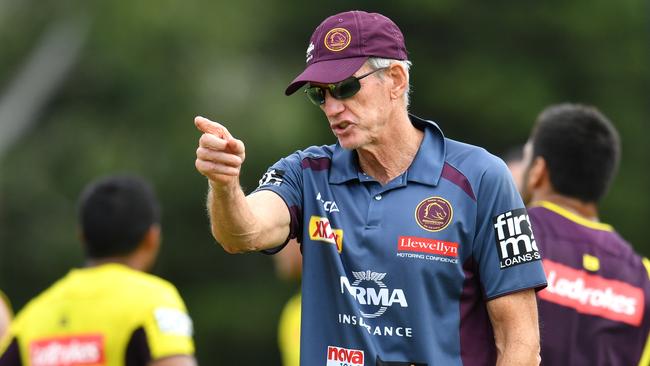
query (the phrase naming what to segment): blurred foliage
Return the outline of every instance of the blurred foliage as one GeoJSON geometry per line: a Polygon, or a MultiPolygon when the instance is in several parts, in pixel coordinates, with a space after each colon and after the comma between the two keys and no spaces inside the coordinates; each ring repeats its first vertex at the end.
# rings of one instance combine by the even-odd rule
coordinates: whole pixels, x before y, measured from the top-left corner
{"type": "Polygon", "coordinates": [[[206,180],[193,169],[198,135],[192,121],[199,114],[222,122],[248,146],[242,185],[251,191],[264,170],[277,159],[306,145],[334,143],[322,113],[300,96],[284,97],[283,88],[302,69],[307,41],[315,26],[328,15],[352,9],[383,12],[402,28],[414,66],[412,70],[412,112],[438,122],[448,137],[480,145],[497,154],[525,141],[536,114],[548,104],[566,101],[594,104],[610,117],[621,131],[624,153],[620,173],[602,206],[603,220],[614,225],[643,254],[650,255],[643,228],[650,215],[648,164],[650,153],[647,141],[650,112],[650,10],[647,0],[506,1],[332,1],[325,3],[293,1],[99,1],[95,2],[14,0],[0,0],[0,92],[7,87],[51,23],[86,16],[91,24],[86,43],[71,75],[40,111],[36,125],[0,159],[0,286],[12,299],[17,310],[71,267],[83,265],[76,232],[76,197],[86,182],[98,176],[116,172],[134,172],[153,180],[163,204],[164,245],[155,273],[176,283],[195,321],[197,356],[202,365],[241,364],[279,364],[275,337],[277,316],[294,287],[275,279],[271,259],[261,254],[234,256],[226,254],[211,238],[204,206],[206,180]]]}

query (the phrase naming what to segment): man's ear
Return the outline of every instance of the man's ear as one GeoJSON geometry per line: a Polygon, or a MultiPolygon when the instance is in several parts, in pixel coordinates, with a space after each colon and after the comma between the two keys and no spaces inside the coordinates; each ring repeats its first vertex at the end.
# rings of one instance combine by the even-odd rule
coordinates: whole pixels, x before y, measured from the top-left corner
{"type": "Polygon", "coordinates": [[[548,174],[548,170],[546,162],[544,158],[539,156],[532,161],[528,175],[528,181],[529,189],[537,189],[542,186],[551,182],[548,174]]]}
{"type": "Polygon", "coordinates": [[[386,75],[392,80],[392,85],[390,91],[390,96],[392,100],[396,100],[401,98],[405,92],[408,86],[408,75],[406,70],[402,64],[396,63],[392,63],[386,71],[386,75]]]}
{"type": "Polygon", "coordinates": [[[161,232],[160,225],[154,223],[147,231],[144,236],[141,244],[145,249],[150,250],[157,252],[160,245],[161,237],[161,232]]]}

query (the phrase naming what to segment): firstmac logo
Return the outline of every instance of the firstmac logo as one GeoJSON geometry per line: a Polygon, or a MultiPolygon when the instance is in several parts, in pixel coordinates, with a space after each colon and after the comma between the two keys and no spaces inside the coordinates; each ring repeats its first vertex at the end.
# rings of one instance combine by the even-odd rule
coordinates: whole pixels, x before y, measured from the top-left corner
{"type": "Polygon", "coordinates": [[[339,229],[333,229],[330,222],[328,218],[324,217],[315,216],[311,216],[309,224],[309,234],[311,240],[322,241],[328,243],[335,244],[339,253],[342,251],[343,230],[339,229]]]}
{"type": "Polygon", "coordinates": [[[524,208],[520,208],[503,213],[493,218],[498,256],[500,263],[500,268],[503,269],[516,265],[534,261],[541,259],[531,228],[526,210],[524,208]]]}

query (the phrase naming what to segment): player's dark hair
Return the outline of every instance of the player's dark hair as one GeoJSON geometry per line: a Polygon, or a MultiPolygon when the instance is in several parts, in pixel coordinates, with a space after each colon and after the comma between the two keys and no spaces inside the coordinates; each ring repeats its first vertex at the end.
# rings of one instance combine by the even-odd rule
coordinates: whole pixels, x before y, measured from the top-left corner
{"type": "Polygon", "coordinates": [[[79,217],[87,258],[100,258],[112,256],[128,255],[135,250],[150,227],[160,222],[160,209],[152,187],[147,182],[140,178],[132,176],[110,176],[98,180],[89,184],[84,190],[79,199],[79,217]]]}
{"type": "Polygon", "coordinates": [[[584,202],[599,202],[606,193],[617,170],[620,158],[620,142],[618,132],[609,120],[596,107],[576,104],[562,104],[551,106],[542,111],[538,117],[531,136],[533,148],[533,158],[540,156],[546,161],[551,183],[557,193],[576,198],[584,202]]]}

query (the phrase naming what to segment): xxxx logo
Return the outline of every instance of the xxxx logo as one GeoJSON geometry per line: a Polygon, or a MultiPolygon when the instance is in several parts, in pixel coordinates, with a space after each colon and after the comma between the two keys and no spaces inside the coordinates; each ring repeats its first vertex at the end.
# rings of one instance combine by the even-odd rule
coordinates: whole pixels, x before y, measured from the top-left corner
{"type": "Polygon", "coordinates": [[[343,230],[339,229],[332,229],[330,222],[327,217],[311,216],[309,224],[309,234],[311,240],[321,241],[332,244],[335,244],[339,253],[341,253],[342,249],[343,230]]]}

